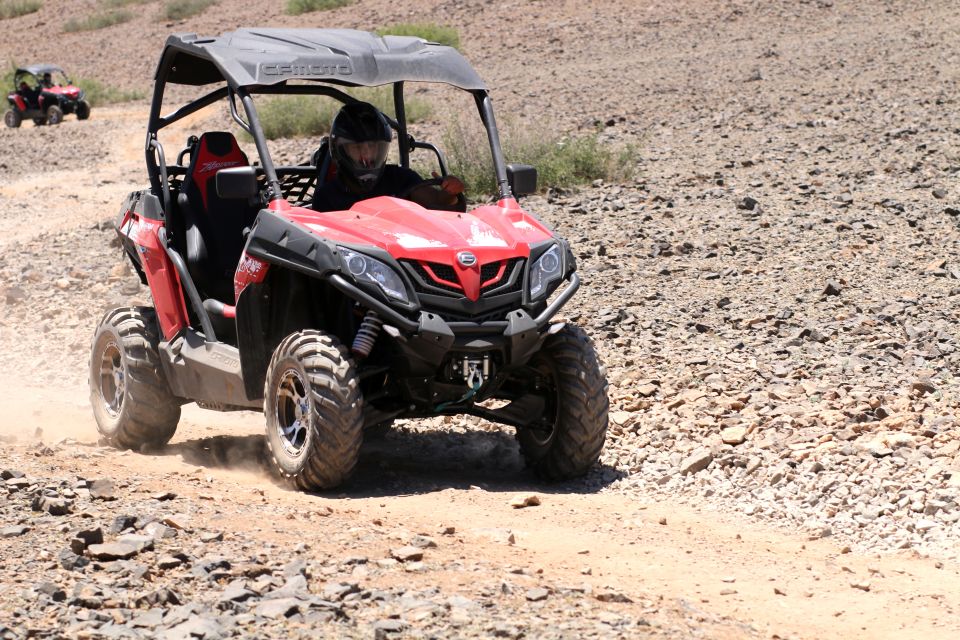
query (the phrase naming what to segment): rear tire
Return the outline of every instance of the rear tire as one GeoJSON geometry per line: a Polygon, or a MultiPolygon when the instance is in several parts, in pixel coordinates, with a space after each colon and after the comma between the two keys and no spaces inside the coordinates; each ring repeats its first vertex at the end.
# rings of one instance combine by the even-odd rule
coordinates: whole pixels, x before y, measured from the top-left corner
{"type": "Polygon", "coordinates": [[[180,416],[180,400],[171,394],[163,372],[158,351],[159,336],[155,312],[151,307],[128,307],[111,310],[102,319],[95,333],[89,370],[90,399],[99,432],[108,443],[117,448],[139,449],[144,446],[157,447],[165,445],[174,435],[180,416]]]}
{"type": "Polygon", "coordinates": [[[85,120],[89,118],[91,111],[91,107],[90,103],[86,100],[80,100],[77,104],[75,110],[76,115],[79,120],[85,120]]]}
{"type": "Polygon", "coordinates": [[[46,122],[50,125],[56,125],[61,123],[63,119],[63,110],[58,106],[52,105],[46,109],[46,122]]]}
{"type": "Polygon", "coordinates": [[[11,109],[6,112],[4,116],[4,121],[5,125],[9,128],[19,128],[22,122],[22,114],[18,111],[11,109]]]}
{"type": "Polygon", "coordinates": [[[299,490],[316,491],[336,487],[347,479],[357,464],[363,436],[362,397],[359,390],[359,378],[346,350],[336,338],[315,330],[307,330],[289,335],[276,348],[267,371],[264,394],[267,441],[277,470],[299,490]]]}
{"type": "Polygon", "coordinates": [[[548,481],[566,480],[583,475],[597,462],[603,446],[608,422],[609,405],[606,376],[590,339],[582,329],[568,323],[561,331],[546,338],[539,352],[531,359],[530,366],[542,373],[546,383],[548,396],[544,411],[550,414],[544,416],[550,425],[549,430],[520,429],[517,435],[523,454],[537,476],[548,481]]]}

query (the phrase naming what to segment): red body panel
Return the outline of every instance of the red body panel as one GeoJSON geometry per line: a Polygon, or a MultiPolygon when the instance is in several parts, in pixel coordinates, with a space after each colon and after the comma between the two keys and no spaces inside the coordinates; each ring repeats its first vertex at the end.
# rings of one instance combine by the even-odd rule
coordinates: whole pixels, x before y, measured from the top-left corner
{"type": "Polygon", "coordinates": [[[127,236],[134,242],[141,257],[141,261],[154,301],[161,330],[165,339],[170,339],[179,331],[188,324],[187,312],[182,290],[176,270],[162,246],[158,237],[158,231],[163,226],[162,222],[139,217],[128,211],[121,225],[120,232],[127,236]]]}
{"type": "Polygon", "coordinates": [[[78,87],[71,85],[60,86],[59,84],[51,87],[43,89],[43,92],[47,92],[57,94],[61,94],[67,98],[73,100],[78,99],[80,91],[78,87]]]}
{"type": "Polygon", "coordinates": [[[538,220],[524,211],[514,199],[501,200],[495,205],[485,205],[465,213],[428,210],[410,201],[389,197],[378,197],[357,203],[347,212],[320,212],[298,207],[280,209],[280,213],[290,220],[330,240],[352,244],[372,245],[388,251],[395,259],[407,259],[451,265],[468,300],[478,300],[482,284],[490,284],[503,276],[502,265],[497,277],[485,283],[480,282],[481,266],[517,257],[529,258],[529,244],[552,238],[552,233],[538,220]],[[463,267],[457,259],[457,253],[470,251],[477,259],[473,265],[463,267]]]}
{"type": "Polygon", "coordinates": [[[12,94],[7,97],[12,97],[13,101],[19,111],[24,111],[27,109],[26,103],[24,99],[21,95],[17,94],[12,94]]]}

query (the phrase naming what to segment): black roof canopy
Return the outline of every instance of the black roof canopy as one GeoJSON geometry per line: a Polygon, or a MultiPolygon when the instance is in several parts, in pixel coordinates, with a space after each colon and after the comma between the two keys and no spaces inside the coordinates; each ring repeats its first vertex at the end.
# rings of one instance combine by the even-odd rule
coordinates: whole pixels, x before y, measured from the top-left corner
{"type": "Polygon", "coordinates": [[[15,74],[19,75],[24,73],[28,73],[37,76],[43,75],[45,73],[51,73],[58,72],[63,73],[63,70],[59,66],[50,64],[35,64],[16,69],[15,74]]]}
{"type": "Polygon", "coordinates": [[[225,81],[234,88],[273,85],[290,80],[317,80],[351,86],[374,86],[403,81],[441,82],[469,91],[486,89],[482,80],[463,56],[454,48],[407,36],[381,36],[363,31],[344,29],[308,29],[244,28],[215,37],[199,37],[194,34],[179,34],[168,37],[157,71],[157,79],[165,77],[166,82],[191,85],[202,85],[225,81]]]}

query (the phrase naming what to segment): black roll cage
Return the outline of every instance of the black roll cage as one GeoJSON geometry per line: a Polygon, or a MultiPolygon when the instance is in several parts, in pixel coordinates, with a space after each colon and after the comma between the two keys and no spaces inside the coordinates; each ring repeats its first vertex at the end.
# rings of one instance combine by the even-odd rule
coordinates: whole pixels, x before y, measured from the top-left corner
{"type": "MultiPolygon", "coordinates": [[[[165,211],[170,212],[170,193],[164,153],[157,136],[160,130],[222,99],[228,99],[231,115],[235,122],[253,138],[266,179],[268,201],[283,199],[280,182],[274,166],[252,97],[253,94],[298,95],[325,95],[345,103],[358,102],[356,98],[335,87],[319,83],[288,85],[286,81],[272,85],[234,86],[226,83],[166,115],[160,115],[169,67],[159,69],[152,100],[145,149],[147,170],[153,192],[162,196],[165,211]],[[238,98],[243,108],[247,120],[241,117],[236,104],[238,98]]],[[[499,198],[509,198],[511,194],[491,100],[486,89],[467,90],[472,94],[487,135],[498,185],[499,198]]],[[[396,120],[386,117],[397,133],[401,166],[408,167],[411,148],[430,148],[436,152],[444,170],[445,163],[441,154],[433,145],[415,142],[407,133],[404,99],[404,80],[392,83],[396,120]]]]}

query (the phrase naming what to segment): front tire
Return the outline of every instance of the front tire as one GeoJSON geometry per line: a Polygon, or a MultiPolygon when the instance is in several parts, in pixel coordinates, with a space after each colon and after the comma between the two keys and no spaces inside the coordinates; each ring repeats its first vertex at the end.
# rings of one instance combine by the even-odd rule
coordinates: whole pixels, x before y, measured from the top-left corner
{"type": "Polygon", "coordinates": [[[22,122],[22,115],[20,112],[13,109],[9,109],[4,116],[4,121],[5,125],[9,128],[19,128],[22,122]]]}
{"type": "Polygon", "coordinates": [[[145,446],[158,447],[165,445],[174,435],[180,416],[180,401],[171,393],[162,370],[158,348],[159,336],[155,312],[151,307],[128,307],[111,310],[102,319],[95,333],[89,370],[90,399],[99,432],[108,443],[117,448],[139,449],[145,446]]]}
{"type": "Polygon", "coordinates": [[[267,371],[264,394],[267,441],[277,470],[300,490],[315,491],[336,487],[347,479],[357,464],[363,436],[362,398],[359,389],[359,378],[346,350],[336,338],[315,330],[307,330],[289,335],[276,348],[267,371]]]}
{"type": "Polygon", "coordinates": [[[606,376],[590,339],[582,329],[574,325],[568,324],[557,333],[546,338],[539,352],[531,359],[530,366],[540,374],[545,398],[541,428],[520,429],[517,435],[523,454],[537,476],[547,481],[561,481],[584,475],[598,459],[604,443],[608,420],[609,405],[606,376]]]}
{"type": "Polygon", "coordinates": [[[46,109],[46,121],[48,125],[57,125],[63,121],[63,110],[58,106],[52,105],[46,109]]]}
{"type": "Polygon", "coordinates": [[[91,111],[91,107],[90,103],[86,100],[81,100],[77,103],[75,112],[79,120],[85,120],[89,118],[91,111]]]}

